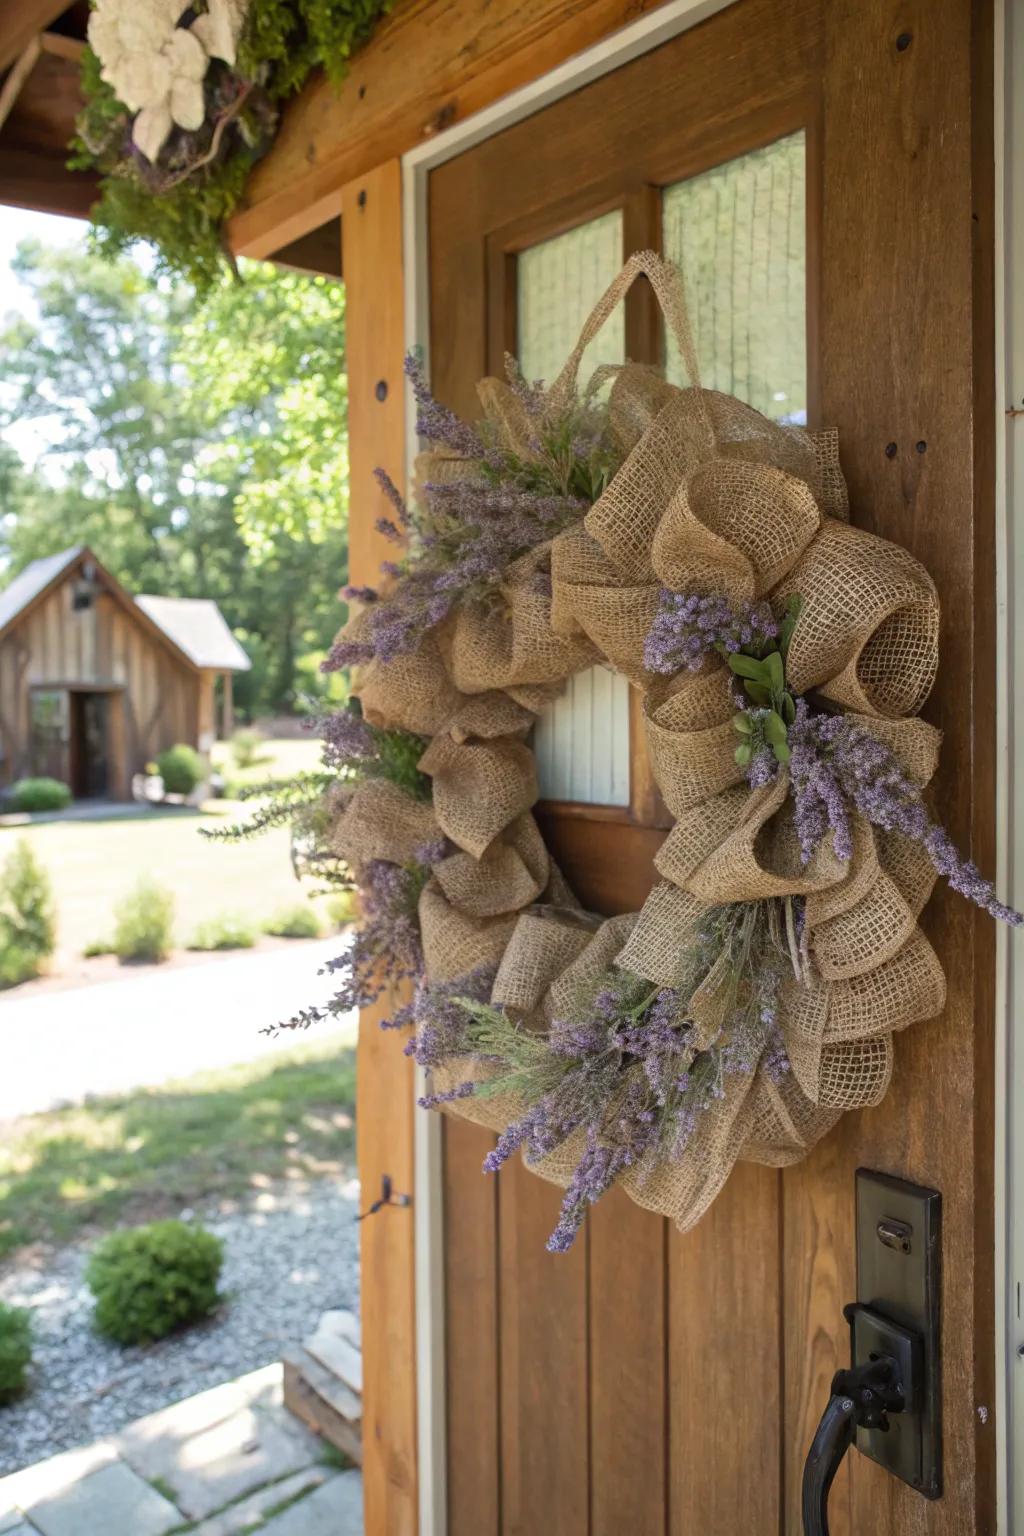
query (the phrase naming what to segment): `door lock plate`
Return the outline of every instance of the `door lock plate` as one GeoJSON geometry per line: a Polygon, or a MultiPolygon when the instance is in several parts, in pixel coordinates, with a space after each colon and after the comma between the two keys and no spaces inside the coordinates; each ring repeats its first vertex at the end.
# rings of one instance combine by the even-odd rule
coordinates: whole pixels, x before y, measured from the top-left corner
{"type": "Polygon", "coordinates": [[[932,1500],[941,1496],[940,1258],[941,1254],[941,1197],[939,1193],[882,1173],[859,1169],[856,1178],[858,1304],[849,1309],[853,1366],[863,1365],[874,1356],[886,1355],[898,1360],[905,1379],[907,1404],[904,1412],[890,1417],[888,1430],[857,1428],[856,1448],[932,1500]]]}

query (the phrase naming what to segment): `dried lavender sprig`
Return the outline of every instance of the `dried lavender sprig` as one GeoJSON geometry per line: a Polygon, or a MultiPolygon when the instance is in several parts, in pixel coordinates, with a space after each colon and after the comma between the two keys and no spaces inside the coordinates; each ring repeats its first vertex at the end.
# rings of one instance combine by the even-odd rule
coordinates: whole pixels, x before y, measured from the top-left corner
{"type": "Polygon", "coordinates": [[[813,714],[804,699],[797,702],[797,718],[790,730],[792,753],[790,768],[795,805],[795,819],[805,863],[828,831],[832,831],[835,850],[841,858],[850,858],[853,850],[848,807],[852,805],[875,826],[904,835],[924,849],[937,872],[959,893],[997,919],[1015,927],[1024,923],[1024,915],[998,901],[992,882],[984,878],[973,861],[962,859],[945,829],[931,817],[919,787],[909,779],[892,750],[868,729],[844,717],[813,714]]]}
{"type": "Polygon", "coordinates": [[[726,596],[678,593],[663,588],[659,601],[659,608],[645,642],[644,664],[648,671],[670,675],[685,669],[698,672],[711,652],[729,656],[751,646],[759,651],[779,636],[780,626],[767,602],[734,605],[726,596]]]}
{"type": "Polygon", "coordinates": [[[588,1209],[628,1166],[648,1172],[660,1158],[680,1156],[704,1112],[725,1094],[725,1079],[736,1073],[752,1073],[760,1062],[776,1082],[790,1069],[779,1033],[778,1000],[789,957],[784,916],[774,901],[720,907],[709,914],[686,959],[679,987],[657,986],[628,971],[612,969],[576,1000],[571,1011],[544,1035],[532,1032],[502,1010],[476,998],[454,996],[457,983],[442,992],[434,1019],[416,1049],[426,1064],[459,1054],[489,1061],[492,1071],[473,1086],[477,1095],[516,1094],[527,1101],[527,1110],[507,1128],[485,1161],[485,1171],[496,1171],[519,1149],[534,1163],[551,1154],[576,1132],[584,1131],[585,1146],[565,1195],[559,1222],[548,1243],[553,1252],[569,1247],[588,1209]],[[715,968],[725,1022],[720,1038],[703,1048],[697,1046],[686,1000],[715,968]]]}

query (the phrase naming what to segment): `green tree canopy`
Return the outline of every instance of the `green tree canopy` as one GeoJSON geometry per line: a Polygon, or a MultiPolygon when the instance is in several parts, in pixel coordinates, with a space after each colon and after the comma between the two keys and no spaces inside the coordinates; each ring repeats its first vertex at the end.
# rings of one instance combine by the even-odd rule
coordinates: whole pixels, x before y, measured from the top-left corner
{"type": "Polygon", "coordinates": [[[0,330],[4,367],[0,401],[0,427],[30,420],[47,445],[33,474],[23,471],[7,443],[0,444],[0,549],[12,574],[34,558],[86,542],[130,591],[215,598],[255,660],[247,701],[254,709],[290,708],[297,694],[319,687],[317,664],[340,620],[337,595],[347,567],[347,399],[344,292],[339,283],[246,263],[243,284],[226,279],[199,301],[189,286],[170,283],[128,257],[110,262],[76,248],[53,249],[27,241],[19,251],[15,270],[34,295],[36,318],[8,318],[0,330]]]}

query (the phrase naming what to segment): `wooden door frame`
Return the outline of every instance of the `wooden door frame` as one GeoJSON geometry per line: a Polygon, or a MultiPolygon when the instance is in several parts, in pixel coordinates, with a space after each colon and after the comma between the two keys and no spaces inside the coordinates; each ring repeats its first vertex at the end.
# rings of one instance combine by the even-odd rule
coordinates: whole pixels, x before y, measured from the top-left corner
{"type": "MultiPolygon", "coordinates": [[[[998,885],[1018,908],[1024,901],[1024,784],[1013,766],[1024,763],[1024,710],[1014,704],[1015,686],[1024,674],[1024,635],[1020,621],[1021,601],[1014,596],[1024,580],[1024,415],[1014,414],[1024,406],[1024,295],[1013,279],[1024,257],[1024,101],[1019,85],[1024,71],[1024,0],[1000,0],[995,14],[995,53],[996,401],[1003,415],[996,425],[997,607],[997,811],[998,885]]],[[[1024,1340],[1024,1318],[1017,1288],[1024,1285],[1024,994],[1024,961],[1014,956],[1011,934],[1000,932],[997,956],[996,1064],[1003,1069],[1004,1091],[996,1094],[996,1301],[998,1452],[998,1530],[1024,1529],[1024,1371],[1017,1352],[1024,1340]]]]}
{"type": "MultiPolygon", "coordinates": [[[[429,364],[429,283],[427,225],[427,186],[431,170],[509,126],[674,37],[726,7],[730,0],[677,0],[403,156],[406,344],[422,348],[429,364]]],[[[438,1250],[442,1217],[440,1167],[437,1145],[428,1136],[417,1142],[418,1241],[417,1353],[420,1364],[419,1401],[420,1531],[441,1533],[446,1530],[443,1299],[443,1267],[438,1250]]],[[[1001,1530],[1006,1513],[1007,1407],[1004,1351],[1001,1347],[992,1408],[979,1404],[978,1419],[983,1425],[995,1410],[1002,1472],[995,1480],[1001,1530]]],[[[976,1296],[977,1322],[983,1330],[994,1299],[1002,1309],[999,1340],[1005,1342],[1006,1271],[997,1264],[997,1298],[976,1296]]],[[[982,22],[978,31],[978,101],[985,114],[985,90],[992,59],[991,41],[982,22]]],[[[1001,1225],[1005,1208],[1001,1167],[1006,1148],[1002,1133],[996,1138],[994,1174],[997,1228],[1001,1225]]],[[[986,472],[984,457],[991,449],[982,423],[975,446],[984,487],[986,472]]],[[[990,339],[983,320],[975,334],[976,355],[982,368],[990,339]]],[[[999,702],[1001,742],[1006,741],[1008,700],[1005,679],[999,702]]],[[[407,403],[407,441],[410,454],[416,446],[411,403],[407,403]]],[[[997,1073],[1004,1070],[1008,1059],[998,1039],[992,1063],[997,1073]]],[[[1015,6],[1019,17],[1024,9],[1021,0],[997,0],[996,11],[1015,6]]],[[[979,1383],[993,1379],[996,1361],[979,1371],[979,1383]]],[[[978,1019],[983,1035],[992,1028],[991,1020],[978,1019]]],[[[1005,529],[1001,540],[1002,568],[1005,572],[1005,529]]],[[[1021,1243],[1024,1249],[1024,1204],[1022,1200],[1021,1243]]],[[[983,1479],[985,1456],[979,1453],[979,1473],[983,1479]]],[[[979,1508],[988,1508],[988,1497],[981,1492],[979,1508]]],[[[1004,633],[1002,654],[1004,662],[1009,654],[1004,633]]],[[[1005,885],[1006,867],[998,871],[1005,885]]]]}

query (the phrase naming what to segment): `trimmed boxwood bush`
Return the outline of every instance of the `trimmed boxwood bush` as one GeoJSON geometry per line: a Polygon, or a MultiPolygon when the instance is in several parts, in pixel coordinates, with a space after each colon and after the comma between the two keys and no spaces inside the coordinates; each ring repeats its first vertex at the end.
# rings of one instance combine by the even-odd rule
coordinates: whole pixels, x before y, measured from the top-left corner
{"type": "Polygon", "coordinates": [[[174,900],[172,893],[143,877],[130,893],[119,902],[115,909],[115,927],[112,948],[122,961],[157,962],[165,960],[172,947],[174,900]]]}
{"type": "Polygon", "coordinates": [[[0,873],[0,988],[17,985],[39,975],[46,960],[52,955],[56,940],[56,927],[50,881],[45,871],[36,858],[27,840],[22,839],[15,846],[0,873]]]}
{"type": "Polygon", "coordinates": [[[32,1335],[30,1315],[27,1309],[0,1304],[0,1405],[11,1402],[25,1390],[27,1371],[32,1355],[32,1335]]]}
{"type": "Polygon", "coordinates": [[[153,1342],[178,1329],[209,1315],[219,1304],[218,1284],[223,1258],[222,1242],[202,1228],[172,1219],[109,1235],[95,1249],[86,1268],[86,1280],[95,1298],[94,1322],[99,1332],[123,1345],[153,1342]]]}
{"type": "Polygon", "coordinates": [[[38,813],[65,809],[71,804],[72,794],[68,785],[56,779],[47,777],[23,778],[14,784],[10,793],[10,802],[15,812],[28,813],[38,813]]]}
{"type": "Polygon", "coordinates": [[[307,905],[297,905],[279,912],[264,924],[264,931],[269,935],[288,938],[315,938],[321,935],[321,922],[314,909],[307,905]]]}
{"type": "Polygon", "coordinates": [[[248,949],[255,945],[256,933],[254,926],[246,918],[230,915],[222,915],[199,923],[188,945],[189,950],[210,952],[214,951],[248,949]]]}
{"type": "Polygon", "coordinates": [[[156,760],[157,770],[163,781],[165,793],[187,796],[203,781],[205,770],[202,759],[193,748],[185,744],[177,744],[159,754],[156,760]]]}

